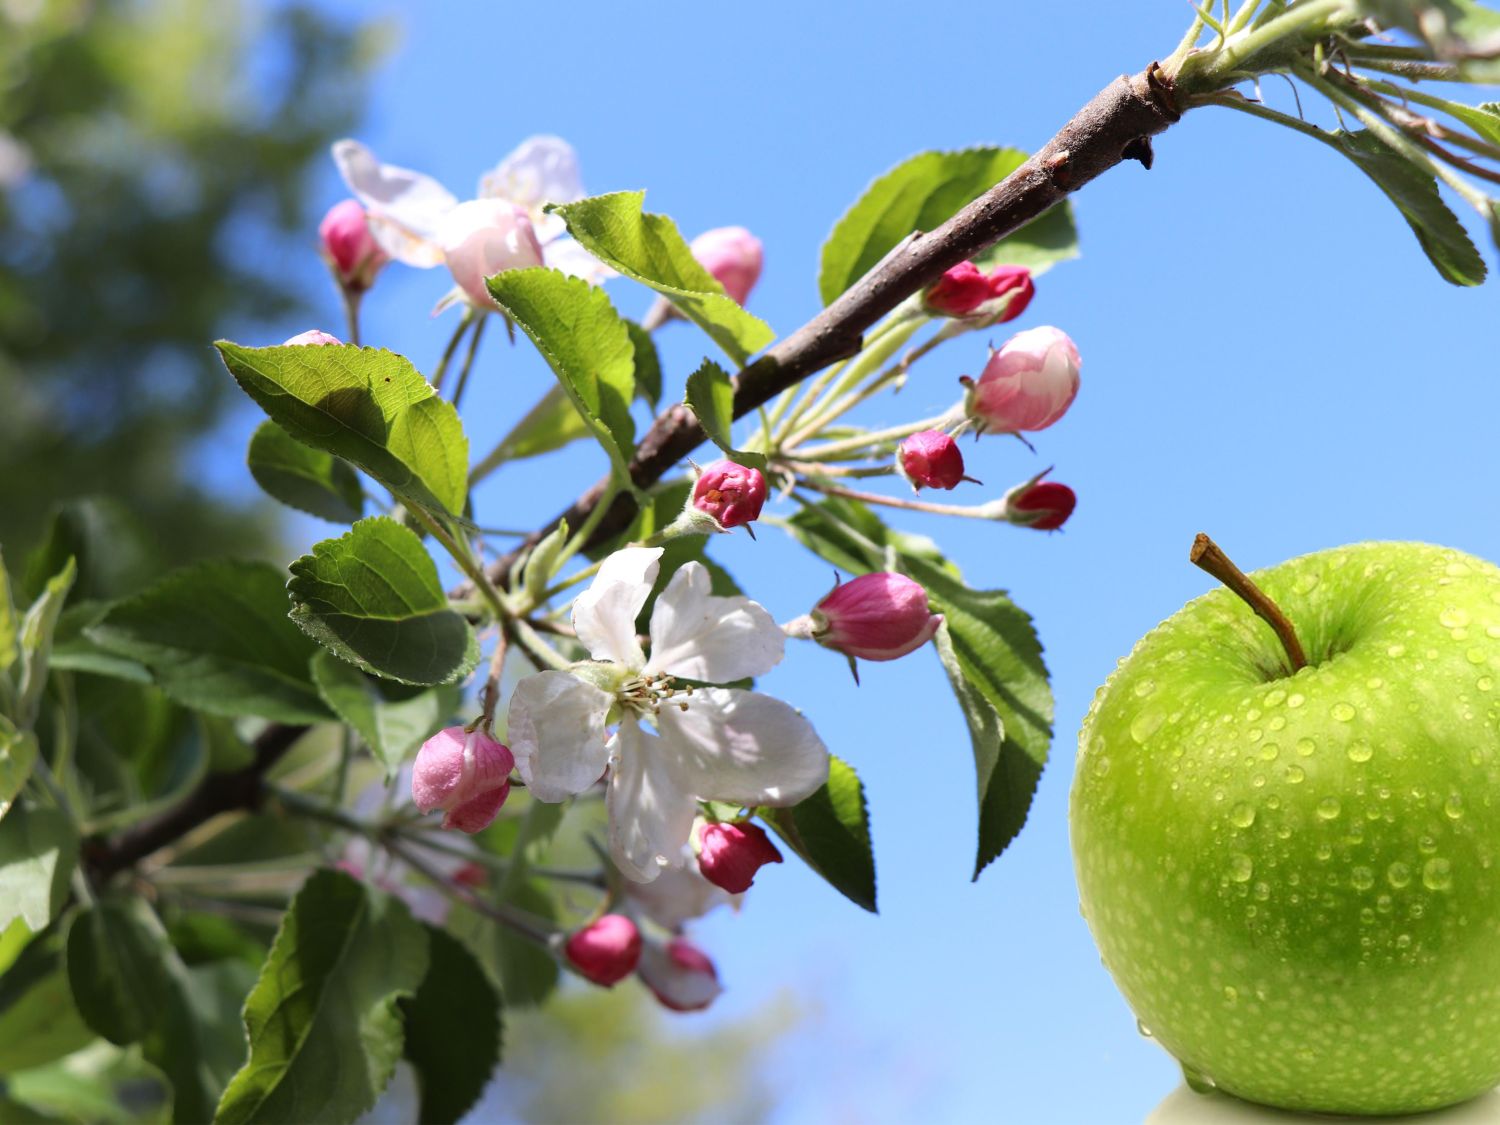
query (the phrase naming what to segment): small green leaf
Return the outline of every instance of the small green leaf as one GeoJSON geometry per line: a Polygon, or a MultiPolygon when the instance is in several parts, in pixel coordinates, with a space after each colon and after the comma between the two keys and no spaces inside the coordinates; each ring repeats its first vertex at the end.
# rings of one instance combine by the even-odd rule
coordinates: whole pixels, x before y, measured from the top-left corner
{"type": "Polygon", "coordinates": [[[15,716],[21,728],[30,728],[35,719],[47,678],[54,631],[76,574],[74,560],[70,557],[59,572],[47,581],[43,590],[29,609],[21,624],[19,639],[22,664],[17,696],[15,716]]]}
{"type": "Polygon", "coordinates": [[[538,456],[590,436],[593,432],[562,385],[553,385],[521,420],[510,431],[487,461],[486,466],[538,456]]]}
{"type": "Polygon", "coordinates": [[[152,683],[151,673],[144,665],[109,651],[87,636],[87,631],[102,621],[111,607],[111,603],[102,601],[79,601],[71,599],[59,619],[54,635],[49,667],[58,671],[81,672],[145,684],[152,683]]]}
{"type": "Polygon", "coordinates": [[[729,376],[719,365],[706,359],[701,366],[688,378],[686,386],[686,403],[697,417],[705,432],[729,459],[741,465],[765,471],[766,461],[764,454],[735,450],[732,443],[733,402],[734,392],[729,376]]]}
{"type": "MultiPolygon", "coordinates": [[[[1023,164],[1027,154],[1012,148],[979,147],[956,151],[928,151],[909,158],[872,183],[835,226],[823,248],[819,282],[820,295],[825,305],[837,298],[915,230],[930,231],[1023,164]]],[[[1077,256],[1077,241],[1070,210],[1057,207],[1006,238],[977,259],[983,264],[1005,263],[1029,266],[1036,273],[1055,262],[1077,256]]]]}
{"type": "Polygon", "coordinates": [[[310,876],[289,907],[258,980],[245,1003],[244,1020],[249,1039],[249,1059],[229,1083],[213,1120],[220,1123],[315,1121],[351,1121],[369,1109],[388,1082],[404,1046],[399,1000],[414,996],[428,970],[428,935],[399,900],[366,886],[339,872],[324,870],[310,876]]]}
{"type": "Polygon", "coordinates": [[[247,454],[248,467],[255,480],[270,496],[291,507],[332,522],[349,523],[363,515],[364,500],[362,487],[357,473],[344,461],[292,438],[280,425],[268,419],[259,426],[252,437],[247,454]]]}
{"type": "Polygon", "coordinates": [[[89,496],[71,499],[55,509],[45,539],[28,557],[23,585],[29,598],[39,597],[50,578],[60,572],[71,557],[78,571],[67,601],[70,607],[80,601],[113,599],[132,593],[151,581],[160,570],[154,542],[137,516],[124,504],[112,497],[89,496]]]}
{"type": "Polygon", "coordinates": [[[1488,269],[1463,226],[1439,194],[1435,178],[1367,131],[1351,132],[1336,131],[1331,135],[1353,162],[1373,180],[1402,213],[1431,262],[1444,279],[1455,285],[1472,286],[1482,284],[1488,269]]]}
{"type": "Polygon", "coordinates": [[[774,339],[774,333],[765,322],[747,312],[724,293],[723,287],[694,259],[688,245],[669,216],[643,213],[644,191],[610,193],[548,208],[563,217],[571,234],[596,257],[624,275],[659,292],[688,318],[700,326],[739,365],[774,339]]]}
{"type": "Polygon", "coordinates": [[[216,344],[230,373],[257,404],[294,439],[360,467],[403,501],[442,515],[461,516],[467,495],[468,445],[454,406],[440,397],[406,358],[381,349],[339,345],[248,348],[222,340],[216,344]]]}
{"type": "Polygon", "coordinates": [[[68,897],[69,882],[77,859],[79,843],[75,830],[60,810],[17,804],[0,823],[0,930],[7,928],[15,918],[21,918],[33,932],[39,932],[60,912],[68,897]]]}
{"type": "Polygon", "coordinates": [[[422,1098],[416,1119],[428,1125],[457,1123],[479,1098],[499,1062],[501,1047],[501,999],[480,964],[462,943],[441,929],[425,925],[429,946],[429,969],[414,997],[401,1003],[405,1027],[405,1056],[417,1071],[422,1098]]]}
{"type": "Polygon", "coordinates": [[[389,780],[426,740],[454,715],[462,695],[457,684],[428,689],[416,688],[369,675],[324,650],[313,658],[312,675],[324,699],[338,717],[354,729],[384,767],[389,780]]]}
{"type": "Polygon", "coordinates": [[[7,718],[0,714],[0,818],[4,818],[31,774],[38,752],[38,741],[32,732],[20,730],[7,718]]]}
{"type": "Polygon", "coordinates": [[[789,808],[764,808],[757,811],[778,836],[836,889],[865,911],[876,912],[876,873],[863,785],[852,767],[835,756],[830,758],[829,782],[802,802],[789,808]]]}
{"type": "MultiPolygon", "coordinates": [[[[20,621],[15,605],[9,572],[0,553],[0,693],[7,692],[9,688],[8,671],[20,657],[19,643],[20,621]]],[[[7,695],[0,694],[0,707],[8,704],[7,695]]]]}
{"type": "Polygon", "coordinates": [[[528,552],[522,572],[522,591],[528,603],[533,606],[542,605],[542,597],[557,571],[559,557],[569,538],[570,531],[567,521],[563,518],[555,528],[528,552]]]}
{"type": "Polygon", "coordinates": [[[652,335],[635,321],[627,319],[626,323],[634,351],[636,394],[647,402],[653,410],[657,407],[662,391],[662,373],[659,356],[652,335]]]}
{"type": "Polygon", "coordinates": [[[86,633],[104,648],[149,666],[161,689],[184,706],[224,716],[255,716],[293,724],[325,720],[329,715],[309,678],[308,663],[317,646],[287,619],[286,589],[281,570],[264,563],[228,560],[199,563],[170,573],[142,593],[116,603],[100,623],[86,633]]]}
{"type": "Polygon", "coordinates": [[[502,309],[532,340],[608,455],[619,481],[629,483],[628,465],[634,446],[634,422],[629,412],[634,390],[634,350],[625,321],[620,317],[603,290],[554,270],[537,268],[505,271],[488,280],[490,292],[502,309]]]}
{"type": "Polygon", "coordinates": [[[449,606],[434,562],[415,533],[386,516],[361,519],[343,536],[315,544],[312,553],[292,562],[287,590],[293,602],[291,618],[305,632],[337,656],[369,672],[408,684],[429,685],[457,682],[473,668],[479,657],[478,643],[465,617],[449,606]]]}
{"type": "Polygon", "coordinates": [[[78,1050],[94,1039],[94,1033],[84,1022],[73,1002],[62,953],[63,943],[59,930],[53,927],[32,939],[0,979],[0,1076],[40,1066],[78,1050]]]}

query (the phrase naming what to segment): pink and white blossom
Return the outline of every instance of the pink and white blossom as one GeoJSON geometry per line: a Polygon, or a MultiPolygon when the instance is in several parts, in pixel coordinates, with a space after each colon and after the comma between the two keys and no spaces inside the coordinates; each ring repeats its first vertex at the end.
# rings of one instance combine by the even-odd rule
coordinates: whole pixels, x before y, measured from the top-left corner
{"type": "Polygon", "coordinates": [[[444,811],[443,826],[471,834],[480,831],[492,822],[507,798],[510,786],[509,775],[515,764],[511,751],[483,730],[466,731],[463,726],[453,726],[440,731],[424,742],[417,755],[413,768],[411,790],[414,803],[424,813],[439,809],[444,811]]]}
{"type": "Polygon", "coordinates": [[[477,199],[460,204],[445,215],[438,228],[437,237],[454,280],[472,305],[481,308],[496,308],[485,284],[486,278],[506,270],[540,266],[543,262],[543,252],[526,211],[517,205],[500,199],[477,199]]]}
{"type": "Polygon", "coordinates": [[[652,940],[644,942],[636,972],[638,976],[663,1006],[675,1011],[697,1011],[708,1007],[723,991],[712,960],[700,949],[685,938],[675,937],[663,943],[652,940]]]}
{"type": "Polygon", "coordinates": [[[954,318],[989,317],[991,323],[1003,323],[1019,317],[1032,300],[1035,290],[1030,270],[1024,267],[1001,265],[986,274],[971,262],[965,261],[950,269],[924,293],[923,303],[930,313],[954,318]]]}
{"type": "Polygon", "coordinates": [[[1058,328],[1047,326],[1022,331],[992,353],[978,381],[965,377],[967,415],[983,430],[1010,433],[1042,430],[1060,419],[1076,397],[1080,383],[1081,358],[1074,342],[1058,328]]]}
{"type": "Polygon", "coordinates": [[[934,636],[943,619],[930,611],[926,591],[920,584],[901,574],[883,572],[863,575],[838,585],[805,616],[787,625],[790,635],[808,637],[849,657],[877,661],[895,660],[926,644],[934,636]]]}
{"type": "Polygon", "coordinates": [[[1002,502],[1002,518],[1015,525],[1046,531],[1058,529],[1069,519],[1076,506],[1077,498],[1073,489],[1061,482],[1043,480],[1049,469],[1007,492],[1002,502]]]}
{"type": "Polygon", "coordinates": [[[767,863],[783,863],[783,857],[763,828],[752,822],[707,822],[700,819],[695,832],[699,868],[704,877],[731,894],[741,894],[749,889],[759,869],[767,863]]]}
{"type": "Polygon", "coordinates": [[[605,914],[589,925],[573,933],[564,945],[564,952],[569,962],[588,980],[605,987],[611,987],[635,971],[642,951],[642,937],[634,921],[621,914],[605,914]]]}
{"type": "Polygon", "coordinates": [[[336,337],[318,329],[311,329],[298,334],[286,340],[282,346],[311,346],[338,345],[343,342],[336,337]]]}
{"type": "Polygon", "coordinates": [[[903,440],[897,448],[896,461],[898,472],[917,490],[924,487],[950,491],[963,481],[973,479],[966,476],[963,456],[955,439],[942,430],[925,430],[912,435],[903,440]]]}
{"type": "Polygon", "coordinates": [[[763,267],[764,256],[762,242],[744,227],[733,226],[708,230],[693,239],[689,247],[693,256],[723,287],[727,295],[743,306],[759,278],[763,267]]]}
{"type": "Polygon", "coordinates": [[[702,469],[694,483],[690,504],[697,511],[710,517],[720,530],[727,531],[758,519],[768,494],[767,482],[759,469],[740,465],[730,460],[719,460],[702,469]]]}
{"type": "Polygon", "coordinates": [[[357,200],[347,199],[329,208],[318,228],[322,255],[342,288],[352,293],[361,293],[370,288],[378,271],[389,261],[389,257],[374,238],[364,209],[357,200]]]}

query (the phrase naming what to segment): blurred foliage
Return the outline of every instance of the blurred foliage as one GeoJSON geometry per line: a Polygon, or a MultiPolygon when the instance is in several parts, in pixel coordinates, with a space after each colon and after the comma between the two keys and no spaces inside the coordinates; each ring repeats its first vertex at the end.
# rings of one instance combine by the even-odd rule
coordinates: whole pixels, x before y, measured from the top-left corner
{"type": "Polygon", "coordinates": [[[211,500],[194,483],[193,459],[235,392],[208,344],[217,336],[290,315],[300,306],[282,278],[290,256],[311,254],[313,224],[305,188],[333,138],[350,130],[362,105],[367,72],[379,51],[378,31],[346,27],[302,3],[273,5],[247,0],[0,0],[0,543],[34,543],[57,501],[84,493],[108,494],[125,502],[171,559],[232,552],[267,554],[273,518],[211,500]]]}

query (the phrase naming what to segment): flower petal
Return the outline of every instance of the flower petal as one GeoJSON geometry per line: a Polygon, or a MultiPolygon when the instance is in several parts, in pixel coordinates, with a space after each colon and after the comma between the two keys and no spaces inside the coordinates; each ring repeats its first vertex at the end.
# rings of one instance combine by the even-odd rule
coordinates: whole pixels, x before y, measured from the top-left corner
{"type": "Polygon", "coordinates": [[[538,135],[525,139],[493,169],[481,178],[479,192],[481,198],[503,198],[539,214],[546,203],[569,203],[585,197],[577,155],[571,145],[557,136],[538,135]]]}
{"type": "Polygon", "coordinates": [[[547,235],[539,224],[537,232],[539,240],[543,243],[544,264],[570,276],[579,278],[594,285],[618,276],[617,272],[596,258],[574,239],[547,235]]]}
{"type": "Polygon", "coordinates": [[[633,717],[624,719],[611,742],[611,773],[606,802],[609,819],[609,837],[612,857],[622,873],[636,882],[651,882],[666,867],[680,859],[689,837],[698,806],[692,796],[682,790],[670,769],[670,755],[664,752],[661,740],[643,730],[633,717]]]}
{"type": "Polygon", "coordinates": [[[684,711],[665,706],[653,720],[671,753],[673,771],[693,797],[747,805],[790,805],[804,799],[828,780],[828,751],[810,723],[788,704],[763,694],[732,689],[709,689],[695,692],[684,711]]]}
{"type": "Polygon", "coordinates": [[[611,660],[637,670],[644,664],[644,657],[635,632],[635,622],[653,587],[660,569],[661,548],[625,548],[608,556],[588,589],[575,600],[572,621],[580,639],[595,660],[611,660]]]}
{"type": "Polygon", "coordinates": [[[414,171],[380,163],[368,147],[352,139],[343,139],[332,145],[333,158],[345,182],[369,213],[371,232],[383,250],[392,257],[407,264],[424,268],[443,264],[443,253],[434,240],[438,224],[446,213],[457,205],[457,199],[434,179],[414,171]]]}
{"type": "Polygon", "coordinates": [[[605,720],[613,701],[609,694],[563,671],[545,671],[522,679],[513,691],[509,707],[507,736],[519,771],[532,797],[545,802],[557,802],[590,788],[603,774],[608,763],[605,720]]]}
{"type": "Polygon", "coordinates": [[[784,655],[785,635],[765,608],[746,597],[713,597],[709,572],[699,562],[688,562],[676,572],[656,601],[650,623],[652,655],[644,671],[668,673],[710,683],[725,683],[763,674],[779,663],[784,655]]]}
{"type": "Polygon", "coordinates": [[[740,899],[712,883],[701,874],[696,857],[689,851],[679,856],[676,864],[664,868],[653,882],[643,884],[637,883],[625,887],[626,894],[645,916],[668,930],[677,931],[688,920],[699,917],[724,904],[736,905],[740,899]]]}

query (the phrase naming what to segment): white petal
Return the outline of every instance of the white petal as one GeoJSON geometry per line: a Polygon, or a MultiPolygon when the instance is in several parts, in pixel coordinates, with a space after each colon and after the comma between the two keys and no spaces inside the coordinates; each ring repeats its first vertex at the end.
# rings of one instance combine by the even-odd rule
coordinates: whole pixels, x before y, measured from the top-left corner
{"type": "Polygon", "coordinates": [[[538,237],[543,243],[544,264],[570,276],[579,278],[595,285],[618,276],[615,270],[607,266],[592,255],[579,243],[571,238],[555,238],[549,241],[538,229],[538,237]]]}
{"type": "Polygon", "coordinates": [[[612,740],[611,773],[606,801],[609,819],[609,837],[612,857],[622,873],[636,882],[650,882],[677,858],[687,844],[697,808],[694,798],[682,790],[671,771],[670,755],[663,752],[662,741],[642,729],[633,717],[624,719],[612,740]]]}
{"type": "Polygon", "coordinates": [[[706,689],[694,693],[685,712],[666,705],[653,720],[673,756],[673,770],[694,797],[747,805],[790,805],[804,799],[828,780],[828,752],[810,723],[788,704],[763,694],[732,689],[706,689]]]}
{"type": "Polygon", "coordinates": [[[563,671],[545,671],[522,679],[513,691],[509,707],[507,736],[518,770],[532,796],[544,802],[556,802],[589,789],[603,775],[609,756],[604,722],[614,699],[607,693],[563,671]]]}
{"type": "Polygon", "coordinates": [[[333,158],[347,185],[369,212],[371,232],[383,249],[394,258],[414,266],[429,267],[441,264],[444,256],[434,242],[437,226],[443,216],[457,204],[457,199],[434,179],[411,170],[379,163],[371,150],[357,141],[346,139],[335,142],[332,149],[333,158]]]}
{"type": "Polygon", "coordinates": [[[662,548],[626,548],[607,556],[588,589],[575,600],[571,619],[580,639],[594,659],[613,661],[634,669],[642,668],[644,658],[635,630],[635,622],[648,597],[659,573],[662,548]]]}
{"type": "Polygon", "coordinates": [[[689,849],[675,865],[663,868],[658,878],[649,883],[634,883],[625,887],[625,893],[647,917],[668,930],[677,930],[688,920],[699,917],[721,905],[734,903],[739,899],[712,883],[701,874],[695,857],[689,849]]]}
{"type": "Polygon", "coordinates": [[[526,139],[480,180],[480,198],[503,198],[539,213],[545,203],[568,203],[583,198],[584,194],[576,151],[565,141],[555,136],[537,135],[526,139]]]}
{"type": "Polygon", "coordinates": [[[699,562],[688,562],[676,572],[656,601],[650,623],[652,655],[644,671],[662,672],[713,683],[725,683],[764,674],[780,662],[784,654],[785,635],[765,608],[746,597],[719,597],[711,594],[711,576],[699,562]]]}

